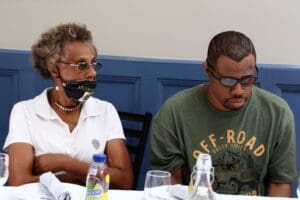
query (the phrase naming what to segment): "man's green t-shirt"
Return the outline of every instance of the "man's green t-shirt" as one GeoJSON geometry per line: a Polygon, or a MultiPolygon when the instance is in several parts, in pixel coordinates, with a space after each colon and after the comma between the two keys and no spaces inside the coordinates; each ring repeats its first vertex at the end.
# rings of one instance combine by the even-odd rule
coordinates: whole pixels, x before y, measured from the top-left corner
{"type": "Polygon", "coordinates": [[[165,170],[172,172],[182,166],[183,180],[183,184],[188,184],[190,180],[190,175],[199,153],[207,153],[211,155],[214,169],[215,180],[213,185],[216,192],[223,193],[258,195],[266,195],[266,184],[270,182],[277,183],[290,183],[294,181],[296,176],[295,145],[295,131],[293,114],[288,105],[284,100],[273,94],[256,87],[253,87],[251,96],[246,104],[242,109],[228,112],[217,110],[209,103],[207,98],[204,93],[204,85],[200,85],[193,88],[182,91],[167,100],[155,118],[152,125],[151,151],[150,158],[151,168],[165,170]]]}

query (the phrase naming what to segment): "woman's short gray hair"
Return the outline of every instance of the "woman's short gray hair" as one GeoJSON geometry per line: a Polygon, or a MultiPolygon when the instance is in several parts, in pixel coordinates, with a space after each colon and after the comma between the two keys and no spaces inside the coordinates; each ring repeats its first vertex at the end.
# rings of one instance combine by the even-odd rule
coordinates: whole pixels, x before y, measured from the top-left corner
{"type": "Polygon", "coordinates": [[[44,79],[51,78],[51,76],[47,68],[50,64],[55,64],[62,54],[65,46],[66,42],[73,41],[78,41],[91,44],[95,51],[96,56],[97,55],[97,51],[93,43],[92,38],[91,31],[87,30],[85,25],[82,25],[74,23],[68,23],[66,24],[62,24],[52,28],[46,32],[42,33],[40,38],[32,47],[32,62],[35,68],[40,74],[44,79]]]}

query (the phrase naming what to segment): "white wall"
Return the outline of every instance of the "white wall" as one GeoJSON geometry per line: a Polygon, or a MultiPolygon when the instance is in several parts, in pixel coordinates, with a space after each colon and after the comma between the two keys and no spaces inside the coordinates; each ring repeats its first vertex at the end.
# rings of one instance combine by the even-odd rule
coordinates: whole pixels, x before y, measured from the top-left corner
{"type": "Polygon", "coordinates": [[[40,33],[61,22],[78,22],[85,23],[92,32],[100,54],[136,57],[193,60],[204,60],[206,56],[207,46],[212,36],[224,30],[237,30],[243,32],[251,38],[255,44],[259,63],[288,64],[300,64],[300,0],[294,0],[173,0],[56,0],[0,0],[0,49],[18,49],[29,50],[31,46],[39,37],[40,33]]]}

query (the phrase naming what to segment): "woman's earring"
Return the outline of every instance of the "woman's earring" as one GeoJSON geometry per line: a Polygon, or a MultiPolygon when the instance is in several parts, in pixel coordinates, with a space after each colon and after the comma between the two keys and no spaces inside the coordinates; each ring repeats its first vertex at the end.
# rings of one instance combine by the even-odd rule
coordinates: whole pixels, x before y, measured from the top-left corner
{"type": "Polygon", "coordinates": [[[59,90],[59,86],[55,86],[55,90],[58,91],[59,90]]]}

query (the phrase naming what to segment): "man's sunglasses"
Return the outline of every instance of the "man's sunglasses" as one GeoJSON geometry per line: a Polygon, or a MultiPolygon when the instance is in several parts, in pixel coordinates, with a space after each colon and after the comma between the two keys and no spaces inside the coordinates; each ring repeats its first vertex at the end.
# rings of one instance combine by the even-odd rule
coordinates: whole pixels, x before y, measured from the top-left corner
{"type": "Polygon", "coordinates": [[[207,63],[210,68],[209,71],[213,78],[214,78],[219,81],[220,84],[225,87],[231,87],[235,86],[239,83],[240,83],[242,87],[248,87],[252,86],[255,82],[258,76],[258,69],[256,65],[255,66],[255,71],[253,75],[243,76],[245,77],[240,78],[240,79],[228,76],[223,76],[219,75],[216,71],[214,74],[214,70],[212,66],[208,63],[207,63]]]}

